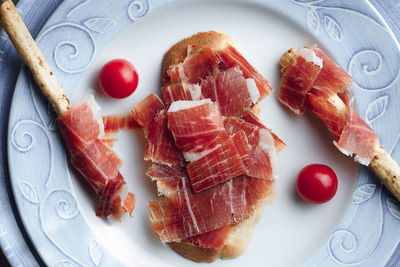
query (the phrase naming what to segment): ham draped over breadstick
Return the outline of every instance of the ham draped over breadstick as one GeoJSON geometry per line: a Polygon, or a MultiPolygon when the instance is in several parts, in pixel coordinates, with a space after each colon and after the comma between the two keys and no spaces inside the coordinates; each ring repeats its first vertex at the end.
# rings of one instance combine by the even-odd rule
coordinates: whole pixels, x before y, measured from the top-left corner
{"type": "MultiPolygon", "coordinates": [[[[67,97],[55,77],[18,13],[12,1],[6,0],[1,4],[0,11],[1,23],[14,45],[18,53],[32,72],[35,80],[43,93],[53,105],[59,116],[58,121],[59,128],[63,136],[72,165],[87,181],[98,195],[98,200],[96,210],[96,215],[106,218],[110,216],[119,219],[124,212],[132,213],[135,205],[135,197],[127,188],[126,182],[119,171],[122,162],[111,148],[105,145],[101,139],[104,132],[104,125],[97,106],[93,98],[88,101],[83,101],[74,106],[71,105],[67,97]]],[[[107,120],[109,127],[111,122],[107,120]]]]}
{"type": "Polygon", "coordinates": [[[279,101],[297,114],[303,114],[307,107],[325,124],[333,137],[335,146],[343,153],[349,156],[354,156],[354,160],[366,166],[370,165],[373,171],[377,174],[392,193],[400,200],[400,167],[383,148],[379,146],[377,136],[365,121],[357,114],[352,105],[353,101],[350,97],[350,86],[353,82],[352,78],[320,49],[315,46],[288,50],[280,59],[282,78],[279,93],[279,101]]]}

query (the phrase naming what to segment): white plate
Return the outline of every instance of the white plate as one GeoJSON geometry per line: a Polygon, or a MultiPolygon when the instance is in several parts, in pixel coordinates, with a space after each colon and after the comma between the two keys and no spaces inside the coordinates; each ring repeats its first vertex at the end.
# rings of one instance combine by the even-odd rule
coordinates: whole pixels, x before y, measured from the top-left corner
{"type": "MultiPolygon", "coordinates": [[[[38,43],[70,98],[75,103],[89,94],[89,88],[95,88],[95,97],[105,114],[125,113],[151,92],[159,94],[161,62],[164,53],[172,44],[199,31],[215,30],[231,35],[240,45],[244,55],[275,88],[279,87],[279,58],[287,49],[305,44],[322,43],[346,70],[361,43],[354,44],[347,31],[325,10],[310,4],[285,0],[280,3],[266,3],[262,1],[188,1],[169,4],[159,1],[149,3],[152,12],[143,17],[148,3],[142,0],[142,9],[136,9],[138,2],[112,4],[111,1],[89,1],[79,3],[64,2],[47,23],[38,39],[38,43]],[[103,64],[114,58],[125,58],[131,61],[139,71],[140,86],[131,97],[123,100],[112,100],[99,93],[96,82],[97,73],[103,64]],[[141,18],[126,28],[129,19],[141,18]],[[348,50],[342,54],[335,46],[348,50]],[[294,16],[291,20],[284,13],[294,16]],[[306,25],[314,37],[307,32],[306,25]]],[[[155,267],[164,264],[188,266],[197,264],[182,257],[160,243],[148,220],[147,201],[157,199],[155,185],[144,174],[150,163],[143,161],[144,137],[140,130],[120,133],[114,149],[124,161],[121,171],[137,200],[134,218],[124,216],[121,223],[106,221],[95,216],[94,209],[95,196],[86,183],[69,171],[62,142],[54,127],[54,121],[41,97],[32,88],[30,79],[24,73],[20,77],[14,96],[10,119],[9,161],[14,194],[26,228],[41,257],[50,265],[65,263],[106,266],[116,262],[126,265],[142,264],[155,267]]],[[[329,240],[349,206],[356,181],[358,165],[343,155],[331,144],[328,131],[313,115],[295,116],[278,103],[275,92],[261,102],[261,119],[289,146],[278,156],[280,173],[277,183],[277,202],[266,208],[246,252],[239,258],[232,260],[218,260],[210,265],[241,266],[247,264],[251,266],[293,266],[306,261],[329,240]],[[334,199],[323,205],[307,205],[296,196],[295,179],[299,169],[310,163],[323,163],[333,167],[339,178],[338,191],[334,199]]],[[[326,262],[321,252],[311,260],[327,263],[339,263],[334,247],[329,246],[331,262],[326,262]]],[[[347,20],[347,12],[335,14],[337,20],[347,20]]],[[[368,103],[364,96],[359,103],[364,108],[368,103]]],[[[370,185],[370,198],[375,191],[370,185]]],[[[350,214],[342,221],[352,220],[350,214]]]]}

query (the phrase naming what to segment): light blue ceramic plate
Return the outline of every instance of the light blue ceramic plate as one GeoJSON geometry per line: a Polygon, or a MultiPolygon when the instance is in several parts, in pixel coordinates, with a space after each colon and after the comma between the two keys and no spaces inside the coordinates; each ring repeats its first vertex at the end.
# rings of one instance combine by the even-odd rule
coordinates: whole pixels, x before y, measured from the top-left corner
{"type": "MultiPolygon", "coordinates": [[[[392,155],[395,160],[400,161],[399,135],[400,131],[400,95],[398,91],[400,60],[399,47],[387,25],[368,1],[291,0],[275,1],[154,1],[73,0],[64,1],[44,26],[37,39],[38,44],[68,96],[75,102],[85,94],[98,69],[107,59],[124,56],[136,63],[142,79],[138,91],[130,99],[115,103],[96,93],[96,98],[107,112],[116,112],[122,107],[127,108],[149,93],[158,91],[160,62],[164,51],[181,38],[202,30],[215,29],[229,33],[241,44],[245,55],[275,87],[278,82],[277,62],[281,53],[292,46],[316,42],[326,49],[356,80],[352,90],[356,98],[358,112],[378,134],[380,142],[392,155]]],[[[127,174],[136,173],[136,178],[127,178],[138,198],[138,205],[134,219],[124,218],[121,224],[110,223],[93,216],[93,194],[70,171],[51,108],[38,92],[29,74],[22,70],[16,86],[9,120],[8,143],[9,164],[12,188],[23,223],[36,249],[46,264],[53,266],[182,265],[197,265],[161,246],[150,229],[146,214],[145,201],[156,198],[150,183],[134,180],[138,178],[144,179],[142,161],[124,169],[127,174]]],[[[263,266],[267,264],[285,266],[301,262],[308,266],[378,266],[397,262],[396,250],[400,237],[400,208],[397,202],[367,168],[360,168],[357,181],[349,177],[333,202],[321,207],[305,206],[295,201],[288,192],[294,181],[282,174],[294,174],[296,169],[282,167],[297,164],[283,159],[292,159],[287,153],[282,155],[281,176],[282,182],[278,182],[278,192],[281,196],[256,227],[256,233],[246,253],[238,259],[227,261],[216,261],[216,265],[240,265],[263,266]],[[286,229],[279,229],[280,221],[273,218],[288,218],[286,229]],[[302,223],[307,224],[306,217],[314,221],[305,226],[304,231],[308,236],[300,235],[302,223]],[[297,236],[302,239],[289,242],[290,236],[297,236]],[[295,222],[292,218],[297,212],[302,214],[295,222]],[[290,224],[297,231],[292,235],[290,224]],[[282,236],[273,236],[274,230],[282,236]],[[324,232],[321,238],[318,231],[324,232]]],[[[271,95],[262,108],[262,116],[267,122],[274,111],[278,119],[270,119],[269,124],[282,136],[286,137],[289,147],[302,147],[293,142],[285,124],[301,122],[299,133],[315,134],[315,127],[310,129],[307,118],[296,119],[284,112],[271,95]]],[[[344,169],[337,172],[354,175],[354,165],[341,157],[330,144],[326,145],[328,136],[317,135],[313,148],[310,140],[305,139],[304,143],[310,142],[305,158],[311,160],[315,154],[329,163],[344,169]]],[[[130,149],[115,147],[121,155],[128,155],[127,150],[135,150],[139,159],[141,140],[130,149]]],[[[299,166],[305,163],[304,159],[299,159],[299,166]]],[[[132,159],[123,157],[125,162],[132,159]]]]}

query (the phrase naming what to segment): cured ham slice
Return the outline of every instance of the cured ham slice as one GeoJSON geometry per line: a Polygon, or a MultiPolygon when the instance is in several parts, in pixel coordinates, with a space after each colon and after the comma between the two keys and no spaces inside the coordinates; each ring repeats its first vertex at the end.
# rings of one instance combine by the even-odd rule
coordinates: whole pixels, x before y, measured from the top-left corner
{"type": "Polygon", "coordinates": [[[113,151],[97,139],[89,145],[81,152],[72,156],[71,161],[72,165],[82,174],[97,193],[101,192],[106,186],[108,182],[118,175],[119,169],[122,164],[121,160],[118,157],[113,151]]]}
{"type": "Polygon", "coordinates": [[[277,172],[273,173],[273,166],[271,165],[270,152],[262,149],[261,145],[256,145],[250,146],[248,142],[244,131],[240,130],[233,135],[232,139],[237,147],[243,163],[248,171],[248,175],[252,177],[264,179],[269,179],[275,176],[276,178],[277,172]]]}
{"type": "Polygon", "coordinates": [[[192,237],[191,237],[185,241],[187,241],[191,242],[201,248],[208,248],[217,249],[222,247],[227,239],[234,229],[234,225],[228,225],[218,229],[192,237]]]}
{"type": "Polygon", "coordinates": [[[105,134],[101,140],[107,147],[112,148],[113,148],[114,143],[118,140],[116,136],[116,134],[112,133],[107,133],[109,134],[105,134]]]}
{"type": "Polygon", "coordinates": [[[199,101],[178,101],[173,103],[169,109],[168,114],[168,126],[174,137],[175,143],[185,157],[186,161],[190,162],[187,166],[189,177],[193,188],[195,192],[199,192],[242,174],[247,173],[245,169],[237,149],[225,130],[217,104],[208,99],[199,101]]]}
{"type": "Polygon", "coordinates": [[[313,113],[317,115],[320,120],[324,123],[330,132],[334,140],[338,141],[346,123],[346,116],[343,116],[343,114],[337,110],[336,106],[324,98],[313,94],[307,94],[308,106],[313,113]]]}
{"type": "Polygon", "coordinates": [[[297,114],[303,114],[306,107],[306,95],[313,85],[314,82],[321,71],[322,67],[322,60],[310,49],[304,48],[300,48],[290,65],[284,68],[278,96],[281,103],[285,105],[297,114]]]}
{"type": "Polygon", "coordinates": [[[231,179],[239,175],[247,173],[247,171],[242,161],[237,149],[230,138],[228,138],[219,145],[211,152],[195,161],[190,162],[187,166],[188,172],[193,189],[195,192],[199,192],[231,179]]]}
{"type": "Polygon", "coordinates": [[[249,177],[250,176],[262,179],[268,179],[277,178],[278,174],[276,159],[276,155],[275,140],[268,130],[259,127],[253,124],[247,122],[242,119],[235,117],[229,117],[224,119],[224,125],[227,131],[231,135],[233,135],[240,131],[244,132],[247,138],[250,148],[251,165],[247,167],[249,177]]]}
{"type": "Polygon", "coordinates": [[[247,219],[254,213],[255,208],[263,204],[270,197],[274,194],[273,182],[260,179],[251,178],[246,176],[240,176],[199,193],[192,193],[188,179],[184,177],[180,177],[182,182],[176,193],[167,198],[163,197],[158,201],[153,201],[149,202],[150,219],[154,230],[158,233],[162,242],[180,241],[201,234],[216,230],[224,226],[238,223],[247,219]]]}
{"type": "Polygon", "coordinates": [[[82,101],[75,106],[71,109],[63,114],[58,120],[58,124],[59,128],[63,135],[65,143],[70,154],[74,155],[80,152],[97,139],[103,131],[103,126],[100,122],[97,114],[96,107],[93,107],[93,104],[87,101],[82,101]]]}
{"type": "Polygon", "coordinates": [[[116,218],[120,218],[124,212],[128,212],[131,216],[133,210],[135,206],[135,197],[132,193],[127,191],[128,190],[125,182],[120,172],[114,179],[107,183],[107,185],[98,200],[96,210],[96,215],[98,216],[107,217],[112,214],[116,218]]]}
{"type": "Polygon", "coordinates": [[[242,114],[241,118],[247,122],[255,125],[261,128],[267,129],[267,127],[265,125],[258,116],[257,116],[255,112],[251,110],[247,110],[242,114]]]}
{"type": "Polygon", "coordinates": [[[161,87],[161,89],[163,96],[163,101],[166,106],[169,107],[172,102],[180,100],[198,100],[202,99],[202,95],[201,88],[200,86],[196,84],[192,84],[184,82],[179,82],[181,83],[175,83],[165,86],[161,87]]]}
{"type": "Polygon", "coordinates": [[[101,139],[102,142],[109,147],[112,148],[113,144],[117,141],[116,134],[121,130],[130,130],[138,128],[140,128],[140,125],[135,121],[133,112],[131,112],[127,114],[113,115],[103,116],[102,118],[104,126],[104,130],[105,134],[104,135],[101,139]]]}
{"type": "Polygon", "coordinates": [[[159,164],[153,164],[148,170],[145,174],[153,180],[157,181],[157,186],[158,194],[166,196],[177,193],[182,187],[182,178],[186,179],[187,174],[184,168],[179,166],[170,166],[159,164]]]}
{"type": "Polygon", "coordinates": [[[312,86],[311,91],[312,94],[320,96],[326,99],[334,95],[339,92],[343,92],[349,88],[353,81],[351,77],[331,59],[320,49],[315,46],[313,49],[317,57],[321,58],[323,62],[323,67],[317,78],[315,80],[312,86]]]}
{"type": "Polygon", "coordinates": [[[119,131],[120,130],[125,130],[136,129],[140,127],[140,125],[136,122],[135,117],[133,112],[132,112],[125,114],[113,115],[103,116],[102,119],[104,126],[104,131],[106,134],[109,133],[115,133],[119,131]]]}
{"type": "Polygon", "coordinates": [[[222,49],[217,52],[218,56],[221,60],[220,69],[232,68],[233,67],[238,66],[243,73],[244,77],[247,79],[252,79],[254,80],[259,92],[259,96],[258,102],[260,101],[273,91],[273,89],[265,78],[251,65],[248,62],[234,47],[228,44],[226,48],[222,49]]]}
{"type": "Polygon", "coordinates": [[[147,140],[144,159],[147,160],[168,165],[181,165],[184,163],[181,152],[176,147],[172,136],[167,127],[167,118],[164,104],[154,93],[148,96],[138,104],[134,106],[134,119],[142,126],[147,140]]]}
{"type": "Polygon", "coordinates": [[[204,79],[208,76],[212,75],[218,72],[218,65],[220,61],[215,52],[209,48],[205,48],[195,54],[191,53],[192,46],[189,46],[187,56],[183,62],[172,66],[168,72],[169,79],[169,83],[187,82],[191,84],[196,84],[200,83],[202,79],[204,79]]]}
{"type": "Polygon", "coordinates": [[[221,115],[217,105],[208,99],[199,101],[178,101],[173,103],[168,111],[168,127],[171,131],[174,137],[177,147],[182,151],[186,161],[190,162],[196,160],[208,153],[219,144],[223,141],[229,138],[224,128],[221,115]]]}
{"type": "Polygon", "coordinates": [[[286,146],[286,145],[276,134],[271,131],[271,129],[267,128],[257,115],[251,110],[247,110],[243,113],[241,118],[245,121],[258,127],[261,128],[268,130],[269,132],[272,136],[274,140],[276,152],[278,153],[282,151],[286,146]]]}
{"type": "Polygon", "coordinates": [[[356,154],[355,160],[364,165],[368,166],[371,160],[374,156],[377,145],[377,136],[369,126],[359,116],[352,107],[350,107],[345,126],[336,145],[339,150],[348,155],[356,154]]]}
{"type": "Polygon", "coordinates": [[[241,159],[246,168],[248,169],[251,167],[252,163],[251,155],[251,151],[245,132],[241,130],[232,135],[232,140],[238,150],[241,159]]]}
{"type": "Polygon", "coordinates": [[[136,122],[141,126],[142,126],[145,132],[146,135],[147,133],[147,129],[150,124],[154,118],[158,113],[160,111],[165,108],[164,103],[162,102],[158,96],[153,93],[148,96],[139,103],[134,106],[134,111],[133,117],[136,122]]]}
{"type": "Polygon", "coordinates": [[[254,103],[252,101],[252,95],[254,95],[253,91],[251,91],[253,87],[248,88],[246,81],[241,70],[237,66],[220,72],[214,76],[210,76],[201,84],[201,88],[204,98],[210,98],[213,102],[217,102],[220,108],[220,111],[223,116],[241,116],[244,110],[249,109],[253,104],[258,102],[259,97],[257,87],[256,88],[256,96],[253,97],[254,103]]]}
{"type": "Polygon", "coordinates": [[[169,165],[183,165],[184,161],[181,152],[177,148],[174,143],[173,137],[167,126],[167,117],[166,110],[162,110],[157,114],[148,127],[147,141],[145,151],[144,160],[150,160],[153,162],[169,165]]]}
{"type": "Polygon", "coordinates": [[[273,143],[275,150],[285,145],[282,140],[280,140],[275,134],[275,137],[266,129],[258,126],[254,124],[248,122],[240,118],[234,117],[226,117],[223,122],[225,127],[230,136],[242,130],[245,134],[247,138],[250,145],[255,146],[259,144],[261,139],[263,138],[263,133],[264,135],[266,131],[272,137],[273,143]]]}

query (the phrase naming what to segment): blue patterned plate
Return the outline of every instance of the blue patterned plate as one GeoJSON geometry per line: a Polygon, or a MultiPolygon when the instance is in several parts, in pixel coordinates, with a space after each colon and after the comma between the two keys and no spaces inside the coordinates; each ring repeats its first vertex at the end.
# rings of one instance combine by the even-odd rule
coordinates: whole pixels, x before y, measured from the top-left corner
{"type": "MultiPolygon", "coordinates": [[[[400,158],[399,134],[400,122],[395,115],[400,113],[399,96],[395,89],[399,84],[399,52],[398,45],[386,24],[368,1],[291,0],[277,1],[173,1],[139,0],[123,1],[101,0],[70,1],[63,2],[46,23],[37,39],[38,44],[73,103],[89,95],[89,88],[97,88],[95,81],[99,68],[110,59],[121,57],[131,60],[139,70],[140,80],[139,88],[131,97],[119,101],[108,99],[96,90],[95,97],[106,114],[126,112],[150,92],[159,93],[160,65],[163,54],[172,44],[198,31],[215,30],[229,34],[240,44],[245,56],[276,88],[279,83],[279,71],[277,65],[280,55],[289,48],[305,44],[317,43],[326,50],[353,76],[355,83],[352,89],[357,101],[357,111],[379,135],[380,142],[398,162],[400,158]]],[[[396,255],[392,256],[399,241],[400,208],[397,202],[367,168],[360,168],[357,176],[358,165],[343,156],[330,144],[326,129],[309,114],[302,117],[295,117],[280,106],[274,96],[269,96],[261,105],[262,119],[289,145],[279,157],[281,173],[277,185],[278,198],[275,204],[266,208],[246,253],[235,260],[215,261],[215,265],[239,266],[252,265],[292,266],[301,262],[308,266],[376,266],[397,262],[396,255]],[[340,178],[339,190],[334,199],[326,204],[318,206],[306,205],[297,199],[293,191],[295,175],[301,167],[312,162],[321,162],[331,165],[337,172],[340,178]]],[[[121,223],[104,221],[94,215],[94,196],[89,187],[70,171],[62,141],[56,127],[54,114],[46,101],[37,90],[29,73],[23,69],[16,86],[10,114],[8,138],[9,167],[13,192],[23,223],[32,242],[45,263],[51,266],[98,266],[139,265],[149,266],[170,265],[184,266],[197,265],[161,245],[149,224],[146,202],[156,198],[155,185],[145,177],[144,172],[149,165],[142,160],[144,139],[140,131],[120,134],[115,150],[124,160],[122,171],[137,198],[137,207],[133,218],[124,217],[121,223]]]]}

